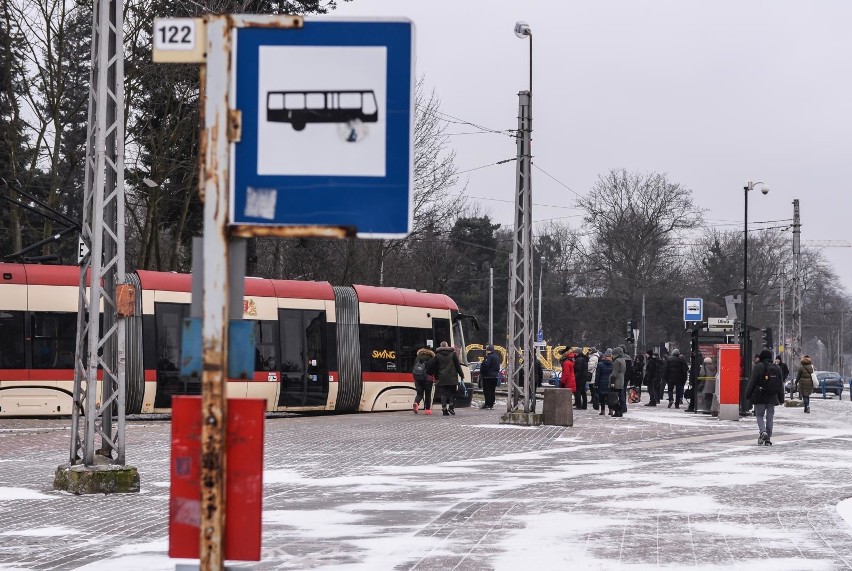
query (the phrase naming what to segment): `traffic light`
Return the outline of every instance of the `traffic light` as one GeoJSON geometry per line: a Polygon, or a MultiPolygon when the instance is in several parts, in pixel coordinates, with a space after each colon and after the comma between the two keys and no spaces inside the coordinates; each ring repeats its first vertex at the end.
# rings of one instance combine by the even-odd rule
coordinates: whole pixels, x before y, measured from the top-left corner
{"type": "Polygon", "coordinates": [[[634,329],[634,324],[632,320],[627,322],[627,334],[625,338],[626,343],[630,345],[635,344],[634,329]]]}
{"type": "Polygon", "coordinates": [[[774,345],[772,327],[767,327],[762,330],[762,344],[765,349],[772,350],[774,345]]]}

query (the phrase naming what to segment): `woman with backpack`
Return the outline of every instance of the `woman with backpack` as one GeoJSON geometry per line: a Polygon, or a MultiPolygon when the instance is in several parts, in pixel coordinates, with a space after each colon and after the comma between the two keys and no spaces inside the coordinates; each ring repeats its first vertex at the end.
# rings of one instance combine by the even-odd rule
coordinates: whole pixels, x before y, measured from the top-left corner
{"type": "Polygon", "coordinates": [[[416,357],[412,372],[414,379],[416,391],[416,395],[413,407],[413,411],[416,415],[419,409],[421,400],[424,402],[424,414],[431,415],[432,394],[434,378],[434,371],[429,369],[434,367],[433,361],[435,354],[429,347],[423,347],[417,351],[416,357]]]}

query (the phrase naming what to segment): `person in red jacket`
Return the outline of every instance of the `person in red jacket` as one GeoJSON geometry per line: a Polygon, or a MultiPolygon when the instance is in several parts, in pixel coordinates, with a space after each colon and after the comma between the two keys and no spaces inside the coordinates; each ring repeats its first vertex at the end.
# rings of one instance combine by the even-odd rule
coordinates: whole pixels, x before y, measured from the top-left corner
{"type": "Polygon", "coordinates": [[[568,348],[565,353],[560,357],[561,367],[560,387],[570,389],[575,396],[577,392],[576,381],[574,366],[574,352],[568,348]]]}

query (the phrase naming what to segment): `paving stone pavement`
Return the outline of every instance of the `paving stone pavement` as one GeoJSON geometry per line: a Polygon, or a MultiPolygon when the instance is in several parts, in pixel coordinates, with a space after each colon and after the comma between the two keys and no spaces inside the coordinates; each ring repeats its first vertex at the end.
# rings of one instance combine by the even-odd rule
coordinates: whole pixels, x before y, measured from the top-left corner
{"type": "MultiPolygon", "coordinates": [[[[852,569],[852,528],[837,511],[837,503],[852,496],[852,402],[815,399],[810,416],[797,409],[778,408],[773,447],[757,447],[754,418],[730,423],[673,409],[633,405],[625,418],[613,419],[589,410],[576,412],[574,427],[517,428],[498,424],[500,412],[461,408],[452,418],[407,412],[325,416],[277,416],[266,419],[263,560],[238,566],[253,569],[515,569],[532,565],[542,569],[638,569],[653,568],[852,569]]],[[[170,421],[158,419],[133,418],[127,425],[127,461],[139,469],[142,486],[140,494],[80,497],[52,491],[53,472],[68,454],[70,419],[0,419],[0,570],[174,569],[167,555],[168,480],[170,421]]]]}

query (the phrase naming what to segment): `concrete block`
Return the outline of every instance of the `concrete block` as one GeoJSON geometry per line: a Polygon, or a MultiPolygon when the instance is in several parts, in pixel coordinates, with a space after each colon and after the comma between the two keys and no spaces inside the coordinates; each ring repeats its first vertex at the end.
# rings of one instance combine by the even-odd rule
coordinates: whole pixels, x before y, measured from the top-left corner
{"type": "Polygon", "coordinates": [[[569,427],[573,426],[573,411],[572,390],[565,388],[544,388],[543,411],[543,423],[546,425],[567,426],[569,427]]]}
{"type": "Polygon", "coordinates": [[[140,489],[140,481],[137,469],[131,466],[105,465],[86,466],[65,464],[60,466],[56,469],[54,481],[54,489],[69,492],[76,495],[89,494],[138,493],[140,489]]]}
{"type": "Polygon", "coordinates": [[[508,424],[524,426],[537,426],[542,424],[543,416],[541,413],[529,413],[516,411],[503,414],[501,417],[500,424],[508,424]]]}

